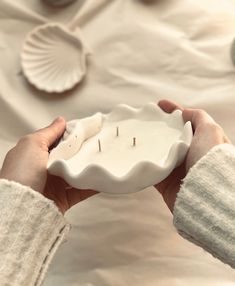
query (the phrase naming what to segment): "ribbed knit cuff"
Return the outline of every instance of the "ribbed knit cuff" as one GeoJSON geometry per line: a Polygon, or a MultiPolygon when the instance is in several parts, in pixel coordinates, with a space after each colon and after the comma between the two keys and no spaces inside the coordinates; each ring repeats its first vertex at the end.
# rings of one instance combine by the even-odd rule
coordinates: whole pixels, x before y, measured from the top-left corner
{"type": "Polygon", "coordinates": [[[56,250],[63,240],[70,228],[69,224],[65,220],[63,216],[54,203],[30,188],[21,184],[3,179],[0,179],[0,255],[1,259],[0,268],[0,277],[1,285],[9,285],[13,286],[24,285],[41,285],[49,264],[56,250]]]}
{"type": "Polygon", "coordinates": [[[235,268],[235,147],[228,144],[223,144],[217,146],[212,149],[192,167],[185,178],[177,197],[173,212],[174,218],[174,224],[178,231],[183,237],[200,246],[217,258],[235,268]]]}

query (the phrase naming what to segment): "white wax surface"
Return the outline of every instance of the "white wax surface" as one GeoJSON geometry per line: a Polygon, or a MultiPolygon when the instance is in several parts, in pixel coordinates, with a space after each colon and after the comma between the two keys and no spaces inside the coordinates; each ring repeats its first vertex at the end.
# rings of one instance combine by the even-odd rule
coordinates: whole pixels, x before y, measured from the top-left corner
{"type": "Polygon", "coordinates": [[[165,122],[157,121],[147,121],[131,119],[115,122],[104,122],[104,123],[100,132],[83,143],[79,152],[67,161],[69,168],[79,173],[91,164],[96,164],[103,167],[116,176],[124,176],[136,163],[143,161],[149,161],[159,165],[163,164],[173,143],[179,138],[181,134],[180,130],[174,129],[168,126],[165,122]],[[100,139],[102,152],[99,152],[98,139],[100,139]],[[116,127],[119,126],[119,137],[116,136],[116,127]],[[133,137],[136,137],[136,146],[133,146],[133,137]]]}

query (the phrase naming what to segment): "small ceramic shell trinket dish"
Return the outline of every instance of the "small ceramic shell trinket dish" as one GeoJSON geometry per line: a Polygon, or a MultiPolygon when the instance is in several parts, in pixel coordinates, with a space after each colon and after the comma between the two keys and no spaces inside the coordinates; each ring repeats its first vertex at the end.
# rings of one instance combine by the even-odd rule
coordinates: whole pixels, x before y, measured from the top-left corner
{"type": "Polygon", "coordinates": [[[74,120],[69,122],[63,138],[59,144],[50,153],[48,165],[48,169],[51,174],[62,177],[69,184],[73,187],[80,189],[92,189],[103,192],[112,193],[130,193],[139,191],[149,186],[159,183],[169,175],[175,167],[182,163],[184,159],[192,140],[192,131],[191,122],[184,123],[181,111],[177,110],[170,114],[165,113],[154,103],[150,103],[138,109],[125,105],[119,105],[108,114],[98,113],[90,117],[79,120],[74,120]]]}
{"type": "Polygon", "coordinates": [[[86,45],[81,38],[78,33],[74,33],[62,25],[54,23],[50,23],[38,27],[28,34],[24,43],[21,56],[22,69],[24,74],[30,83],[40,90],[48,92],[62,92],[70,89],[82,80],[85,74],[86,74],[87,66],[86,58],[90,52],[86,45]]]}

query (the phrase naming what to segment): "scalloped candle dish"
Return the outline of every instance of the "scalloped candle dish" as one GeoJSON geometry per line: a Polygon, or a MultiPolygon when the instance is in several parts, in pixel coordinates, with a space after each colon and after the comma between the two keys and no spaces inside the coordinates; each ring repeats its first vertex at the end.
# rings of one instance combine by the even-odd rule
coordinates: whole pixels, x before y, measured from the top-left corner
{"type": "Polygon", "coordinates": [[[86,56],[90,53],[88,48],[83,42],[80,34],[74,33],[62,25],[55,23],[50,23],[38,27],[28,34],[24,43],[21,55],[21,60],[23,71],[29,82],[39,89],[48,92],[62,92],[70,89],[80,82],[86,73],[87,68],[86,65],[86,56]]]}
{"type": "Polygon", "coordinates": [[[51,151],[48,164],[48,169],[50,173],[62,177],[72,186],[79,189],[92,189],[109,193],[129,193],[139,191],[147,187],[158,183],[167,177],[175,167],[182,163],[191,143],[192,137],[192,129],[190,121],[184,124],[181,111],[177,110],[170,114],[164,113],[155,103],[150,103],[138,109],[125,105],[118,105],[111,113],[107,114],[98,113],[90,117],[79,120],[74,120],[69,122],[63,138],[59,145],[51,151]]]}

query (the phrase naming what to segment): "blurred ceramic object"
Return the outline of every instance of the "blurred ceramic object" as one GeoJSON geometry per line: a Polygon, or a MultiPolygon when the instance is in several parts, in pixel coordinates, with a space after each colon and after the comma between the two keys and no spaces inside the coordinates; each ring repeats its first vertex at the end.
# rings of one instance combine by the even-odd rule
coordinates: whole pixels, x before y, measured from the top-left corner
{"type": "Polygon", "coordinates": [[[235,39],[234,39],[231,46],[231,57],[234,67],[235,65],[235,39]]]}
{"type": "Polygon", "coordinates": [[[184,159],[192,140],[192,131],[191,122],[184,123],[181,111],[177,110],[170,114],[165,113],[154,103],[150,103],[138,109],[125,105],[119,105],[109,114],[98,113],[90,117],[78,120],[74,120],[68,123],[64,137],[57,147],[52,150],[49,157],[48,168],[49,172],[54,175],[60,176],[72,186],[79,189],[92,189],[109,193],[130,193],[139,191],[147,187],[158,183],[167,177],[175,167],[182,163],[184,159]],[[136,141],[132,141],[135,137],[136,141]]]}
{"type": "Polygon", "coordinates": [[[62,25],[55,23],[50,23],[38,27],[28,34],[24,43],[21,56],[22,67],[24,75],[26,76],[29,82],[39,89],[48,92],[62,92],[70,89],[82,80],[86,73],[87,69],[87,64],[86,60],[87,56],[90,52],[87,46],[82,39],[80,34],[76,30],[76,34],[62,25]]]}
{"type": "Polygon", "coordinates": [[[59,7],[68,5],[76,1],[77,0],[42,0],[43,2],[47,4],[55,7],[59,7]]]}

